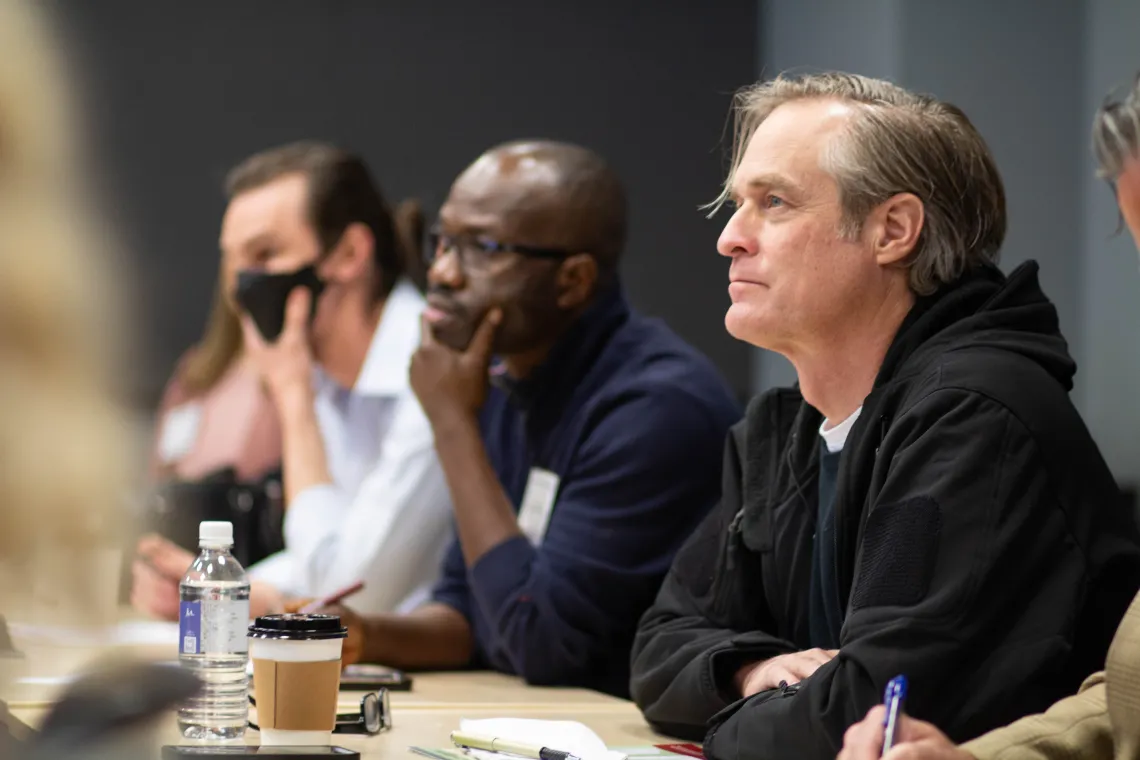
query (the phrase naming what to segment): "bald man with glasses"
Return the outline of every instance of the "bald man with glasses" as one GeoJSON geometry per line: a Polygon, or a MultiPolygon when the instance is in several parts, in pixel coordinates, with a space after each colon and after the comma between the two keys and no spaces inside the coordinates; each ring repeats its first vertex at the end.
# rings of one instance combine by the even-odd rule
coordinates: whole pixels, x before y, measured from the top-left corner
{"type": "Polygon", "coordinates": [[[741,411],[713,364],[660,323],[632,312],[623,294],[616,266],[625,241],[626,201],[620,180],[599,156],[579,146],[544,141],[510,143],[489,151],[463,172],[451,188],[427,247],[429,286],[421,344],[410,365],[411,384],[434,430],[437,453],[452,495],[457,534],[430,602],[412,613],[362,618],[342,609],[350,628],[347,657],[408,669],[482,667],[519,675],[531,683],[585,687],[628,696],[629,656],[638,619],[653,599],[677,549],[719,498],[722,443],[741,411]]]}

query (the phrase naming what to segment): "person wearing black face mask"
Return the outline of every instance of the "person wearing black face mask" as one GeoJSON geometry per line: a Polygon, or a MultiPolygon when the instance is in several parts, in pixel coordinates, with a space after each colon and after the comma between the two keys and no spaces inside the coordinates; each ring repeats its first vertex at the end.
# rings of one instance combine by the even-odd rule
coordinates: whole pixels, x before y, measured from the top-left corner
{"type": "MultiPolygon", "coordinates": [[[[422,228],[418,210],[404,204],[393,218],[362,160],[335,147],[301,142],[253,156],[234,170],[226,183],[230,201],[223,222],[220,242],[225,289],[240,310],[245,349],[278,413],[282,432],[282,464],[286,501],[285,550],[252,567],[251,611],[256,615],[283,609],[290,598],[319,597],[363,579],[365,589],[353,597],[354,607],[372,612],[394,611],[423,597],[438,572],[438,562],[449,536],[450,498],[434,451],[432,430],[408,383],[408,365],[419,339],[419,320],[425,304],[408,268],[417,259],[422,228]]],[[[191,561],[189,555],[165,541],[148,536],[143,559],[135,565],[132,601],[147,612],[160,613],[177,594],[177,580],[191,561]]]]}
{"type": "Polygon", "coordinates": [[[316,312],[316,302],[324,288],[324,282],[317,276],[315,265],[308,265],[293,272],[283,273],[271,273],[257,269],[249,269],[239,272],[234,293],[235,300],[249,316],[263,339],[270,342],[276,341],[284,327],[287,298],[296,287],[310,290],[310,323],[316,312]]]}

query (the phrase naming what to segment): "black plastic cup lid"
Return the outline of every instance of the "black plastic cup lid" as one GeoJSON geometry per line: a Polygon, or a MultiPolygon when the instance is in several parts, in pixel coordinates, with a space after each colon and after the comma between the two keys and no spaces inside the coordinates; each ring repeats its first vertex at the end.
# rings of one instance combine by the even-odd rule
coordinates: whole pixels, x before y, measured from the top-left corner
{"type": "Polygon", "coordinates": [[[347,628],[342,626],[339,616],[320,614],[281,614],[257,617],[248,629],[250,638],[292,640],[316,640],[342,638],[347,637],[347,628]]]}

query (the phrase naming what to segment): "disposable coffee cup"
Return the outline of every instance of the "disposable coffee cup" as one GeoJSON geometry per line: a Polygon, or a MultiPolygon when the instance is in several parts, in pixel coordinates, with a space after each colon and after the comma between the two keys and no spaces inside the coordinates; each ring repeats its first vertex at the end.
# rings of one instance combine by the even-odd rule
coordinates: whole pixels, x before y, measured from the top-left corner
{"type": "Polygon", "coordinates": [[[336,720],[343,641],[347,633],[338,616],[314,614],[283,614],[258,617],[249,627],[249,654],[253,664],[254,693],[261,744],[267,746],[323,746],[332,744],[332,733],[336,720]]]}

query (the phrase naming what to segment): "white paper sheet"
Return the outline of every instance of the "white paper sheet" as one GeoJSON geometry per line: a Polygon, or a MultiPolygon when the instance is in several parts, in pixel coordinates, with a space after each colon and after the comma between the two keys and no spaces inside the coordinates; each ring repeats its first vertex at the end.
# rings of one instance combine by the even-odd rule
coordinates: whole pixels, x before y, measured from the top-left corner
{"type": "MultiPolygon", "coordinates": [[[[597,734],[580,722],[509,718],[494,718],[492,719],[462,719],[460,727],[464,733],[506,739],[568,752],[584,760],[626,760],[626,754],[609,750],[597,734]]],[[[503,760],[502,754],[471,749],[470,754],[482,760],[503,760]]]]}

